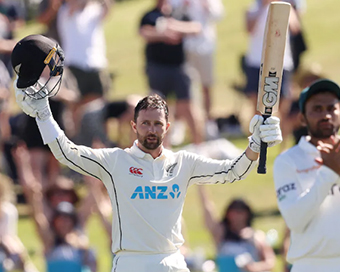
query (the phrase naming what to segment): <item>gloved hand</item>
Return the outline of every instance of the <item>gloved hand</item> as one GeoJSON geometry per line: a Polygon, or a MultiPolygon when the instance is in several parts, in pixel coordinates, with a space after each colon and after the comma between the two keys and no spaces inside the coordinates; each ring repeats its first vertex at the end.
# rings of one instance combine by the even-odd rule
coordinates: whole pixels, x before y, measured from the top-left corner
{"type": "MultiPolygon", "coordinates": [[[[46,120],[52,115],[49,104],[47,96],[41,99],[35,99],[29,96],[25,93],[24,89],[21,89],[17,88],[16,84],[16,80],[15,79],[14,85],[16,101],[21,109],[23,110],[23,112],[32,117],[37,118],[42,121],[46,120]]],[[[31,85],[30,90],[30,91],[35,92],[35,88],[31,85]]]]}
{"type": "Polygon", "coordinates": [[[268,147],[274,146],[282,142],[282,135],[280,127],[280,118],[273,116],[271,116],[265,120],[263,125],[263,117],[259,115],[255,115],[250,122],[249,131],[253,134],[249,138],[249,146],[251,150],[257,153],[260,153],[260,149],[261,141],[268,143],[268,147]]]}

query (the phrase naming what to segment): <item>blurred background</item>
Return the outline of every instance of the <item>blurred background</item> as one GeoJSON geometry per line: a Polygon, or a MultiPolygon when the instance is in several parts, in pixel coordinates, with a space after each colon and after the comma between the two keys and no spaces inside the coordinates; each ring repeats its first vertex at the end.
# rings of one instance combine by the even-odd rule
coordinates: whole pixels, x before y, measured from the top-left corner
{"type": "MultiPolygon", "coordinates": [[[[88,244],[97,260],[97,272],[111,271],[112,255],[109,248],[110,209],[105,190],[99,190],[95,196],[89,196],[89,192],[96,182],[65,171],[62,167],[46,163],[49,158],[45,150],[41,153],[29,144],[36,140],[21,136],[30,132],[30,128],[24,129],[28,121],[22,121],[19,110],[15,105],[12,88],[14,76],[9,63],[11,49],[18,40],[30,34],[46,34],[51,18],[57,18],[58,10],[67,2],[70,6],[63,15],[77,11],[72,11],[72,1],[52,0],[44,6],[41,0],[0,0],[0,14],[2,18],[0,28],[0,51],[4,65],[8,67],[9,80],[1,84],[1,92],[1,147],[2,161],[1,165],[2,179],[9,183],[14,197],[6,201],[13,203],[18,213],[18,219],[12,219],[20,242],[14,244],[21,249],[13,249],[14,253],[30,263],[39,271],[46,271],[44,253],[46,246],[41,238],[44,226],[38,222],[39,213],[44,214],[48,222],[49,216],[34,200],[44,199],[56,176],[62,174],[72,181],[72,188],[82,200],[92,198],[87,204],[80,205],[79,212],[87,211],[80,220],[83,234],[87,236],[88,244]],[[31,177],[31,182],[20,176],[31,177]]],[[[225,185],[205,186],[206,192],[214,203],[214,212],[217,218],[222,218],[229,202],[235,198],[242,198],[251,206],[254,213],[253,228],[263,232],[267,243],[273,248],[277,257],[274,272],[284,272],[283,242],[286,228],[277,208],[272,172],[273,161],[280,152],[294,145],[301,132],[296,115],[294,101],[304,86],[313,79],[325,76],[339,83],[340,38],[337,32],[340,26],[340,18],[338,14],[340,3],[335,0],[307,0],[297,2],[297,13],[303,40],[294,40],[300,47],[300,64],[291,71],[289,103],[287,112],[281,112],[284,140],[281,146],[268,149],[267,175],[258,175],[255,170],[246,180],[225,185]]],[[[193,111],[197,116],[203,138],[197,145],[202,153],[218,158],[232,156],[248,145],[248,124],[255,110],[250,96],[244,92],[247,80],[245,71],[246,59],[251,34],[247,29],[247,16],[259,1],[249,0],[231,1],[223,0],[224,13],[216,22],[216,48],[214,52],[214,82],[210,92],[211,105],[208,118],[204,110],[205,95],[201,90],[200,82],[193,77],[191,90],[193,111]],[[223,153],[215,151],[224,148],[229,150],[223,153]],[[208,121],[214,123],[211,128],[208,121]]],[[[104,103],[114,109],[123,103],[122,114],[104,115],[105,127],[96,128],[106,136],[91,135],[90,145],[97,147],[113,145],[123,147],[131,146],[132,140],[129,129],[129,106],[133,106],[139,97],[148,94],[150,90],[145,72],[145,41],[139,33],[142,16],[155,6],[156,0],[122,0],[109,3],[110,7],[106,7],[108,1],[98,1],[99,6],[107,8],[106,13],[97,13],[101,19],[104,39],[107,64],[102,66],[106,73],[104,103]]],[[[183,212],[185,244],[189,257],[198,271],[203,271],[201,265],[205,260],[215,260],[217,254],[213,239],[205,225],[201,200],[195,185],[189,189],[183,212]]],[[[95,122],[99,119],[86,119],[86,114],[103,107],[101,103],[90,103],[98,100],[83,96],[78,90],[73,93],[72,76],[65,78],[67,83],[56,96],[68,110],[63,116],[65,129],[72,135],[81,134],[85,122],[95,122]]],[[[192,145],[192,131],[185,127],[180,128],[181,121],[173,120],[173,129],[182,129],[183,139],[170,139],[174,150],[183,148],[198,151],[192,145]]],[[[60,33],[62,46],[67,56],[68,50],[63,47],[63,41],[67,43],[70,35],[60,33]]],[[[213,263],[207,263],[204,271],[215,271],[213,263]]],[[[5,244],[5,235],[1,235],[0,242],[5,244]]],[[[174,8],[182,0],[173,1],[174,8]]],[[[78,1],[79,6],[86,5],[85,1],[78,1]]],[[[9,195],[8,191],[0,188],[3,194],[9,195]]],[[[60,27],[67,28],[66,20],[60,27]]],[[[100,118],[96,115],[88,118],[100,118]]],[[[82,139],[75,137],[81,143],[82,139]]]]}

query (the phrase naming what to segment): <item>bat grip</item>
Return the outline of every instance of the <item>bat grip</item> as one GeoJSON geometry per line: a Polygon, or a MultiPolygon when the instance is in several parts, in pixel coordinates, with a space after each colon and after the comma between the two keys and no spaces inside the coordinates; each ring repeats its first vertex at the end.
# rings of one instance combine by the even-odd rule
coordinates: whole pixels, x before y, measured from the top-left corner
{"type": "MultiPolygon", "coordinates": [[[[266,174],[266,169],[267,151],[267,143],[261,141],[260,152],[259,160],[259,164],[257,169],[257,173],[260,174],[266,174]]],[[[263,122],[269,117],[271,116],[269,115],[262,115],[263,119],[264,119],[263,122]]]]}

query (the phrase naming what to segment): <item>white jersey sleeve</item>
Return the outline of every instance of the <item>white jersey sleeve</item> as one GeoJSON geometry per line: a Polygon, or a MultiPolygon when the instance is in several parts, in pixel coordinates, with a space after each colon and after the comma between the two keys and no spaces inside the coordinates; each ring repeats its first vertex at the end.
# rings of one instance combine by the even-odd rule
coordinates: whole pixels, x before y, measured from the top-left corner
{"type": "Polygon", "coordinates": [[[116,161],[115,148],[111,149],[93,149],[89,147],[74,144],[66,137],[54,119],[52,117],[45,121],[36,120],[43,139],[44,143],[48,144],[54,156],[59,162],[84,175],[92,176],[105,182],[110,174],[107,169],[113,169],[116,161]]]}
{"type": "Polygon", "coordinates": [[[304,183],[299,182],[297,166],[295,161],[286,153],[278,156],[274,163],[274,179],[279,209],[289,229],[297,233],[303,232],[319,211],[321,205],[329,193],[333,185],[338,181],[339,177],[337,174],[327,167],[321,166],[314,176],[314,180],[308,181],[306,178],[304,183]]]}
{"type": "Polygon", "coordinates": [[[257,161],[253,161],[247,158],[245,152],[239,156],[232,160],[216,160],[197,155],[192,153],[188,153],[189,155],[188,159],[192,164],[192,171],[191,176],[189,181],[189,185],[196,184],[215,184],[219,183],[224,184],[227,182],[231,183],[237,180],[241,180],[246,178],[253,168],[257,165],[257,161]]]}

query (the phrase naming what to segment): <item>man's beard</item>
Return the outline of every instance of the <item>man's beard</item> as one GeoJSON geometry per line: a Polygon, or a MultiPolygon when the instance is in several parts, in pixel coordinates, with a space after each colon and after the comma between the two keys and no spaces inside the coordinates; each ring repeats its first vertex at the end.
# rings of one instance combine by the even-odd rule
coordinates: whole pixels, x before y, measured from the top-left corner
{"type": "Polygon", "coordinates": [[[137,138],[139,142],[140,143],[141,143],[143,147],[149,150],[154,150],[158,148],[162,143],[162,139],[156,135],[150,135],[150,134],[144,137],[142,137],[137,131],[137,138]],[[156,138],[156,141],[150,142],[149,143],[147,137],[152,137],[156,138]]]}
{"type": "Polygon", "coordinates": [[[339,129],[339,126],[335,127],[336,126],[332,126],[332,128],[328,129],[322,129],[317,127],[314,129],[313,130],[307,121],[307,128],[309,132],[310,136],[314,137],[312,138],[322,139],[326,139],[330,137],[331,136],[336,135],[339,129]]]}

